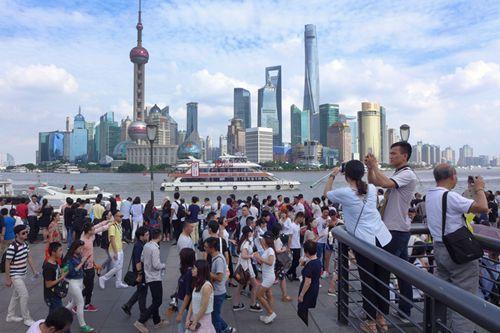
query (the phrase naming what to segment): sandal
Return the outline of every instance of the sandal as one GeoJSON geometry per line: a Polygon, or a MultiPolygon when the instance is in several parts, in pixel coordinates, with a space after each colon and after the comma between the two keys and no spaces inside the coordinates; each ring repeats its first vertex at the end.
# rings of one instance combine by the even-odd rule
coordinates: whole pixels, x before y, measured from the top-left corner
{"type": "Polygon", "coordinates": [[[380,326],[380,331],[384,333],[387,332],[388,332],[388,325],[384,317],[384,316],[377,315],[376,320],[376,324],[379,328],[380,326]]]}
{"type": "Polygon", "coordinates": [[[367,320],[369,321],[362,322],[360,326],[361,331],[362,331],[366,333],[378,333],[377,326],[376,322],[371,320],[367,320]]]}
{"type": "Polygon", "coordinates": [[[291,302],[292,300],[293,299],[289,296],[288,295],[284,296],[281,298],[282,302],[291,302]]]}

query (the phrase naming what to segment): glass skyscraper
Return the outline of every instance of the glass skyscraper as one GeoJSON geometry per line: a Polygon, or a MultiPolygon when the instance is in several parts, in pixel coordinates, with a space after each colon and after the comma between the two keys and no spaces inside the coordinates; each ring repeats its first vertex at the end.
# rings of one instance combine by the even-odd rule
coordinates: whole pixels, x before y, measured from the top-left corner
{"type": "Polygon", "coordinates": [[[327,146],[327,138],[328,128],[335,123],[339,121],[339,104],[323,104],[319,106],[319,141],[323,146],[327,146]]]}
{"type": "Polygon", "coordinates": [[[85,120],[79,109],[79,113],[75,116],[73,130],[71,134],[70,147],[70,162],[86,162],[88,159],[88,135],[85,120]]]}
{"type": "MultiPolygon", "coordinates": [[[[274,87],[275,95],[274,99],[275,99],[278,127],[276,131],[273,130],[273,144],[276,146],[282,146],[282,99],[281,76],[281,66],[273,66],[271,67],[266,67],[265,72],[265,78],[266,86],[270,83],[274,87]]],[[[258,127],[262,122],[261,118],[262,114],[261,112],[263,105],[263,101],[261,92],[265,87],[260,89],[259,88],[258,105],[258,127]]]]}
{"type": "Polygon", "coordinates": [[[244,128],[251,128],[251,96],[249,91],[245,89],[241,88],[234,88],[234,118],[242,119],[243,121],[244,128]]]}
{"type": "Polygon", "coordinates": [[[385,107],[381,106],[380,107],[380,117],[381,125],[380,123],[381,135],[381,162],[384,163],[389,163],[389,153],[388,134],[388,130],[386,120],[386,114],[385,107]]]}
{"type": "Polygon", "coordinates": [[[187,121],[186,134],[186,138],[194,131],[198,132],[198,103],[194,102],[189,102],[191,103],[187,103],[187,121]]]}
{"type": "Polygon", "coordinates": [[[309,115],[307,111],[303,111],[298,108],[294,103],[290,108],[291,120],[291,142],[292,146],[299,144],[303,144],[303,142],[309,140],[310,129],[309,124],[309,115]]]}
{"type": "Polygon", "coordinates": [[[276,89],[273,85],[269,79],[267,84],[262,88],[258,90],[259,104],[259,119],[258,127],[272,128],[273,132],[273,146],[281,146],[279,120],[278,115],[276,99],[276,89]]]}
{"type": "Polygon", "coordinates": [[[317,45],[316,26],[311,24],[305,26],[304,38],[305,50],[305,76],[304,91],[303,110],[309,112],[310,118],[310,136],[312,140],[320,140],[320,134],[319,125],[320,121],[319,116],[319,69],[317,45]]]}

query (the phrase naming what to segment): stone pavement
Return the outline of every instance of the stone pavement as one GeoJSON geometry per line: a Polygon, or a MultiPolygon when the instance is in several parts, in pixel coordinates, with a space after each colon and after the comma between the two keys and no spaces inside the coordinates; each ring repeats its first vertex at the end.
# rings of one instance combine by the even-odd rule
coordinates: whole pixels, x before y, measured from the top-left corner
{"type": "MultiPolygon", "coordinates": [[[[316,309],[310,311],[309,328],[296,315],[297,302],[285,303],[280,302],[280,292],[277,284],[274,288],[277,318],[272,324],[266,325],[258,320],[259,314],[246,310],[233,313],[231,300],[225,303],[223,309],[223,318],[239,332],[257,332],[261,333],[270,332],[276,333],[307,332],[352,332],[351,328],[337,325],[335,298],[327,295],[328,281],[322,279],[322,286],[316,309]]],[[[100,309],[95,313],[85,312],[85,319],[87,324],[95,328],[97,332],[137,332],[133,325],[139,314],[138,305],[133,308],[131,317],[126,316],[119,307],[126,302],[136,288],[120,289],[114,289],[114,279],[108,281],[105,290],[100,289],[96,280],[93,298],[93,304],[100,309]]],[[[169,297],[175,290],[179,273],[178,268],[178,258],[176,248],[169,243],[163,242],[160,245],[162,260],[167,262],[167,271],[163,286],[164,293],[163,303],[159,313],[164,314],[170,300],[169,297]]],[[[29,271],[26,281],[30,294],[29,307],[33,320],[38,320],[46,317],[48,309],[43,300],[43,293],[42,278],[33,280],[29,271]]],[[[21,323],[6,323],[5,319],[12,290],[5,286],[4,274],[0,274],[0,332],[25,332],[28,328],[21,323]]],[[[44,249],[42,244],[31,245],[31,252],[37,267],[41,271],[44,249]]],[[[299,282],[288,283],[288,292],[293,297],[297,297],[299,282]]],[[[103,249],[95,248],[96,262],[103,262],[106,255],[103,249]]],[[[151,332],[177,332],[174,324],[170,324],[166,327],[158,330],[151,329],[151,332]]],[[[125,269],[130,259],[132,245],[124,245],[125,257],[125,269]]],[[[76,316],[75,315],[72,330],[74,332],[79,332],[76,316]]],[[[248,306],[250,301],[242,295],[242,301],[248,306]]],[[[230,288],[230,293],[235,292],[236,288],[230,288]]],[[[148,306],[151,300],[148,295],[148,306]]]]}

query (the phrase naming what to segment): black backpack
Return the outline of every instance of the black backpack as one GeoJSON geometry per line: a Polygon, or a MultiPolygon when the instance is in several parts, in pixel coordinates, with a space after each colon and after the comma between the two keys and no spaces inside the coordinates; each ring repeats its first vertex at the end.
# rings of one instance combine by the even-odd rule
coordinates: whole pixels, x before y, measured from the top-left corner
{"type": "Polygon", "coordinates": [[[186,217],[186,210],[183,204],[179,202],[176,202],[178,206],[177,214],[177,219],[180,220],[186,217]]]}
{"type": "MultiPolygon", "coordinates": [[[[9,248],[7,248],[2,255],[0,262],[0,273],[5,273],[6,269],[6,256],[8,249],[9,248]]],[[[12,243],[14,247],[14,258],[13,256],[12,261],[15,257],[18,251],[18,245],[16,241],[12,242],[12,243]]]]}

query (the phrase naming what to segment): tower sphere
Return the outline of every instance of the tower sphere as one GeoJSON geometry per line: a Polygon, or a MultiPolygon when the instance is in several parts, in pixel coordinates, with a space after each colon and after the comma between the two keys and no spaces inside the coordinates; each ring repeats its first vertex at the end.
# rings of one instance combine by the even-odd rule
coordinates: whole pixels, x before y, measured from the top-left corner
{"type": "Polygon", "coordinates": [[[138,64],[143,64],[147,63],[149,59],[149,55],[147,50],[144,48],[140,46],[135,46],[130,52],[130,58],[131,62],[138,64]]]}
{"type": "Polygon", "coordinates": [[[140,140],[147,141],[147,132],[146,123],[142,121],[135,121],[129,125],[128,129],[128,133],[131,140],[136,141],[140,140]]]}

